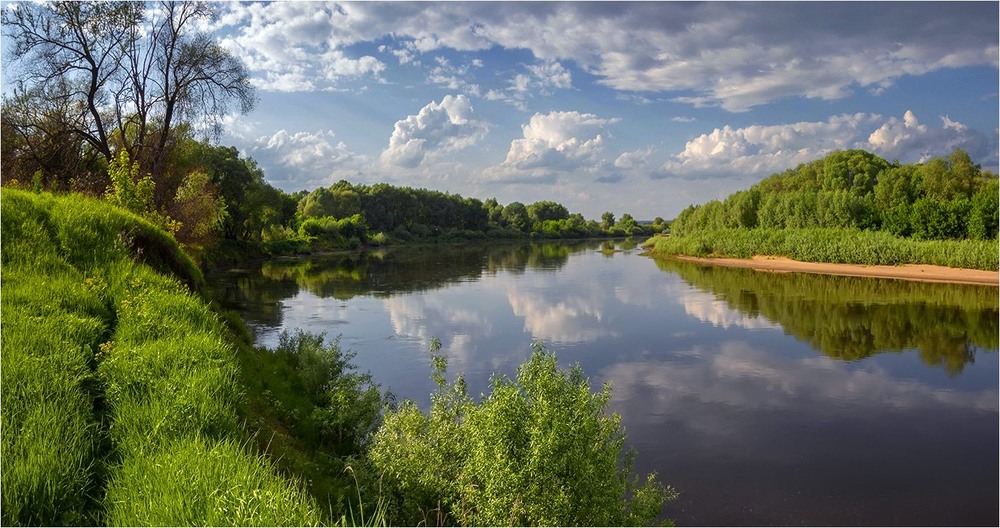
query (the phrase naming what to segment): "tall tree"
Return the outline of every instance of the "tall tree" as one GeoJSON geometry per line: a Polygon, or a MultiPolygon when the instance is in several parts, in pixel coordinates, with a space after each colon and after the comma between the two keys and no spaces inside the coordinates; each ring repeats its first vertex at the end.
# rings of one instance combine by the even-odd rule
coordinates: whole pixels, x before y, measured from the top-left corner
{"type": "Polygon", "coordinates": [[[109,116],[105,109],[111,101],[108,86],[120,84],[124,53],[131,29],[140,22],[142,10],[141,4],[126,2],[77,2],[66,1],[40,4],[25,3],[3,10],[2,23],[14,42],[9,55],[22,69],[14,70],[20,96],[33,95],[40,106],[66,109],[67,126],[93,146],[110,163],[113,157],[109,141],[109,116]]]}
{"type": "Polygon", "coordinates": [[[616,221],[613,213],[606,211],[601,215],[602,221],[601,226],[603,230],[608,231],[614,226],[616,221]]]}
{"type": "Polygon", "coordinates": [[[115,149],[121,148],[156,176],[161,176],[177,124],[187,119],[217,133],[219,121],[234,102],[242,113],[251,110],[257,100],[244,64],[195,26],[198,20],[213,17],[212,5],[200,2],[163,2],[152,6],[137,2],[55,2],[18,4],[17,9],[3,9],[2,21],[12,39],[11,59],[19,65],[14,70],[19,94],[32,94],[35,103],[48,108],[64,108],[67,125],[110,163],[115,149]]]}

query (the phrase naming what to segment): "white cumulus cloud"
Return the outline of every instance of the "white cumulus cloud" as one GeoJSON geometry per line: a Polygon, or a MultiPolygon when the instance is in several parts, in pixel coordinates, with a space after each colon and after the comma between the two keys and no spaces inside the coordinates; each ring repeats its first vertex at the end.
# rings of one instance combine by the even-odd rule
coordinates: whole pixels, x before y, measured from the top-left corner
{"type": "Polygon", "coordinates": [[[531,117],[528,124],[522,126],[523,137],[512,141],[505,160],[497,167],[488,168],[484,173],[488,178],[499,180],[516,180],[551,179],[556,172],[564,173],[570,171],[593,171],[608,163],[602,157],[605,151],[605,127],[620,122],[617,118],[604,119],[592,114],[569,111],[556,111],[543,114],[537,113],[531,117]]]}
{"type": "Polygon", "coordinates": [[[647,148],[625,152],[618,156],[614,163],[614,167],[621,169],[640,169],[648,166],[648,160],[653,151],[652,146],[647,148]]]}
{"type": "Polygon", "coordinates": [[[256,160],[267,175],[270,182],[285,190],[313,189],[322,185],[328,185],[338,180],[356,175],[360,167],[368,162],[367,157],[350,151],[344,141],[336,141],[333,131],[321,130],[313,132],[290,132],[282,128],[271,135],[258,138],[248,153],[256,160]]]}
{"type": "Polygon", "coordinates": [[[545,61],[525,67],[529,74],[519,73],[507,81],[507,88],[491,89],[483,96],[488,100],[502,101],[524,111],[527,109],[526,101],[537,93],[544,96],[553,95],[555,89],[568,89],[572,87],[572,76],[570,71],[557,61],[545,61]]]}
{"type": "Polygon", "coordinates": [[[939,129],[920,123],[912,111],[907,110],[902,119],[891,117],[868,136],[868,144],[871,150],[888,159],[896,159],[912,162],[923,162],[935,156],[945,155],[956,148],[962,148],[978,159],[985,157],[989,159],[990,140],[983,134],[970,129],[961,123],[952,120],[947,116],[940,116],[942,125],[939,129]]]}
{"type": "Polygon", "coordinates": [[[488,123],[474,119],[472,106],[469,98],[464,95],[446,95],[440,103],[432,102],[423,107],[419,112],[396,122],[388,146],[381,154],[381,161],[386,164],[410,168],[418,166],[430,157],[434,157],[441,153],[459,150],[471,146],[483,138],[488,130],[488,123]]]}
{"type": "Polygon", "coordinates": [[[247,4],[232,3],[226,4],[220,20],[234,30],[221,38],[219,43],[244,60],[253,75],[251,80],[261,90],[292,92],[334,88],[342,78],[370,78],[378,79],[387,66],[372,55],[353,57],[343,51],[342,46],[355,42],[359,35],[350,31],[346,12],[337,4],[306,2],[276,2],[247,4]]]}
{"type": "Polygon", "coordinates": [[[976,159],[990,159],[990,141],[985,135],[942,116],[943,126],[935,127],[921,124],[911,110],[901,118],[865,113],[836,115],[823,122],[807,122],[762,126],[756,125],[740,128],[726,126],[701,135],[687,142],[683,151],[671,157],[662,167],[656,177],[751,176],[766,176],[824,156],[834,151],[854,148],[868,150],[891,161],[895,159],[905,163],[922,162],[930,157],[946,155],[956,148],[964,148],[976,159]]]}

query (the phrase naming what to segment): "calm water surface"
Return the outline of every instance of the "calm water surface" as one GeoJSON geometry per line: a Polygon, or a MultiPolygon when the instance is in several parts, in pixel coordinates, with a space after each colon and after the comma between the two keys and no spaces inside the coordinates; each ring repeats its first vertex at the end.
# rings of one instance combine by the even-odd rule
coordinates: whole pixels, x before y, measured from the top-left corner
{"type": "Polygon", "coordinates": [[[877,279],[765,273],[656,260],[641,255],[633,244],[588,242],[465,247],[423,247],[295,260],[276,260],[210,277],[225,305],[239,309],[262,345],[274,346],[281,330],[298,328],[327,335],[357,353],[355,363],[401,399],[412,399],[427,408],[434,385],[430,378],[428,344],[432,336],[441,339],[451,375],[464,373],[472,394],[486,391],[492,373],[513,374],[537,339],[556,352],[562,364],[580,363],[594,385],[613,383],[612,410],[621,413],[630,444],[638,450],[637,472],[653,472],[682,493],[680,499],[666,506],[665,515],[683,525],[999,525],[998,341],[1000,315],[997,288],[923,284],[877,279]]]}

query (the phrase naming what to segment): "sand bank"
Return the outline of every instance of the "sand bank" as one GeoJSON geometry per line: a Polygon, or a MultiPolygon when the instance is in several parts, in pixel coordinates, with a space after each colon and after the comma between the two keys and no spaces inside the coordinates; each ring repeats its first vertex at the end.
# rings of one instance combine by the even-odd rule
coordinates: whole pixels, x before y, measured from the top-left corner
{"type": "Polygon", "coordinates": [[[756,256],[750,259],[726,258],[705,258],[682,256],[674,257],[682,260],[729,267],[747,268],[761,271],[780,272],[796,272],[835,275],[884,278],[931,282],[1000,286],[1000,272],[953,268],[940,266],[911,264],[898,266],[816,263],[798,261],[783,257],[756,256]]]}

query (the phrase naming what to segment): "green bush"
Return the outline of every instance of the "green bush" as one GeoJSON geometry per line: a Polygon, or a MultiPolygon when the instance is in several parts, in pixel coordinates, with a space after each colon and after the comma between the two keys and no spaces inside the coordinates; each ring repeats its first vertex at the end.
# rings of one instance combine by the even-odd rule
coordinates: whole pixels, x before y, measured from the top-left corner
{"type": "Polygon", "coordinates": [[[392,398],[391,394],[383,395],[369,373],[358,373],[352,361],[355,353],[341,349],[338,339],[329,345],[324,345],[324,334],[308,334],[300,330],[294,333],[283,332],[279,337],[279,346],[272,352],[293,369],[298,382],[297,389],[307,402],[292,418],[291,422],[304,431],[312,431],[317,441],[326,445],[332,451],[342,455],[354,454],[361,451],[381,422],[383,408],[389,404],[392,398]]]}
{"type": "Polygon", "coordinates": [[[594,394],[579,365],[567,370],[558,368],[555,355],[536,345],[530,359],[519,367],[516,381],[503,376],[493,378],[492,392],[476,404],[467,394],[462,377],[449,386],[444,383],[444,357],[435,356],[435,377],[440,389],[433,395],[430,413],[425,415],[411,401],[386,415],[383,427],[376,434],[369,454],[374,474],[380,476],[387,497],[389,521],[395,524],[528,525],[647,525],[658,518],[664,502],[676,494],[656,481],[653,474],[641,481],[632,475],[633,454],[623,452],[625,436],[618,414],[608,416],[605,411],[611,390],[608,385],[594,394]]]}
{"type": "Polygon", "coordinates": [[[985,185],[978,193],[973,196],[968,224],[968,233],[971,238],[979,240],[997,239],[1000,222],[1000,207],[998,203],[1000,199],[1000,186],[996,180],[992,180],[989,184],[985,185]]]}

